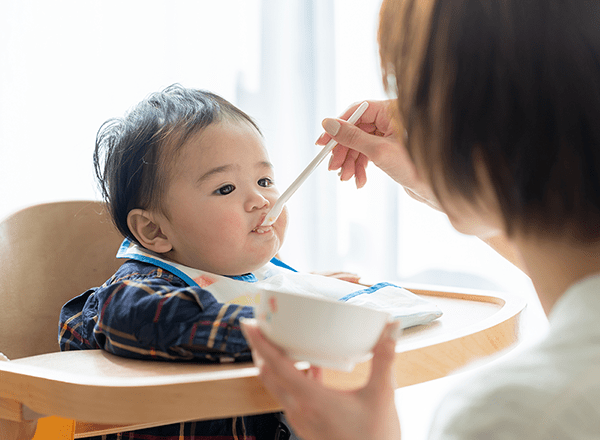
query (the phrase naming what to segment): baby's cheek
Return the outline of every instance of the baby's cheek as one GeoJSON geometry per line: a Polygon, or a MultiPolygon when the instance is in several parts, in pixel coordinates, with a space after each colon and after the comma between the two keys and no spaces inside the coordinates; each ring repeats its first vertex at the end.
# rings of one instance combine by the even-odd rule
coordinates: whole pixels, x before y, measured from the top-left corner
{"type": "Polygon", "coordinates": [[[222,217],[217,220],[217,225],[209,234],[205,234],[206,240],[211,242],[211,252],[213,260],[220,266],[227,267],[235,260],[241,250],[240,246],[247,240],[247,236],[249,232],[247,225],[242,226],[241,220],[235,216],[222,217]]]}
{"type": "Polygon", "coordinates": [[[219,235],[224,238],[229,237],[229,239],[237,239],[233,237],[240,237],[250,232],[249,229],[248,220],[244,221],[240,216],[232,214],[232,215],[225,216],[221,217],[218,221],[218,227],[219,235]]]}
{"type": "Polygon", "coordinates": [[[274,226],[275,226],[276,231],[282,243],[285,238],[286,232],[287,232],[288,222],[288,212],[287,207],[284,207],[284,208],[280,216],[274,226]]]}

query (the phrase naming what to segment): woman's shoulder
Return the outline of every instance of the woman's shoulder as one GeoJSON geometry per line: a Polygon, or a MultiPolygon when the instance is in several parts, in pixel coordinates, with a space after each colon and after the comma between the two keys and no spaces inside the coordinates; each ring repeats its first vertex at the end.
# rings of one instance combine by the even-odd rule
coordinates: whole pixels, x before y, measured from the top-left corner
{"type": "Polygon", "coordinates": [[[587,438],[585,433],[600,432],[600,420],[596,417],[588,420],[583,414],[600,414],[600,371],[597,367],[600,354],[600,345],[596,357],[590,357],[587,349],[575,350],[570,357],[552,344],[548,337],[526,349],[518,349],[502,358],[474,370],[465,372],[463,380],[442,400],[434,419],[431,438],[489,439],[502,438],[548,438],[587,438]],[[571,436],[570,432],[578,433],[575,437],[571,436]],[[574,420],[580,420],[574,427],[574,420]]]}

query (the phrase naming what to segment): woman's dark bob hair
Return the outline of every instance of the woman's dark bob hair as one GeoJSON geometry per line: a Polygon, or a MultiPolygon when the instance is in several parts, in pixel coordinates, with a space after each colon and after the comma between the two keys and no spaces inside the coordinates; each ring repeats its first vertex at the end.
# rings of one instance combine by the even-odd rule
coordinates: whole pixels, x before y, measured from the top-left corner
{"type": "Polygon", "coordinates": [[[227,118],[250,124],[260,133],[259,128],[249,116],[221,97],[206,91],[185,88],[176,84],[156,93],[152,94],[137,105],[121,118],[110,119],[102,125],[97,135],[94,156],[94,164],[97,181],[114,223],[123,236],[135,240],[127,225],[127,216],[130,211],[137,208],[162,210],[162,202],[168,180],[170,166],[186,140],[211,124],[227,118]]]}
{"type": "Polygon", "coordinates": [[[407,136],[407,147],[417,166],[432,184],[437,194],[441,190],[457,192],[471,201],[476,200],[480,187],[473,161],[481,159],[492,184],[510,236],[515,230],[525,233],[567,236],[577,240],[598,240],[600,232],[600,2],[575,0],[490,0],[385,0],[381,10],[379,40],[384,82],[389,90],[397,93],[396,123],[407,136]]]}

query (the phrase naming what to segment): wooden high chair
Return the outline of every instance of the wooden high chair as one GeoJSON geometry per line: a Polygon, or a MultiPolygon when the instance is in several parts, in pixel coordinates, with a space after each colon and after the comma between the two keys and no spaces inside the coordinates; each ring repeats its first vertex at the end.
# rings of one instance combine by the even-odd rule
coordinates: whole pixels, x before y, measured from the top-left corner
{"type": "MultiPolygon", "coordinates": [[[[69,439],[142,428],[190,420],[210,419],[278,411],[280,407],[264,388],[257,376],[259,371],[250,363],[211,365],[201,363],[146,361],[121,358],[100,350],[60,352],[57,340],[59,312],[63,304],[91,287],[100,285],[114,273],[121,263],[114,257],[122,239],[109,219],[101,202],[72,201],[36,205],[15,213],[0,224],[0,349],[11,361],[0,363],[0,440],[30,439],[37,427],[34,439],[69,439]]],[[[445,314],[433,323],[408,329],[397,346],[394,370],[398,387],[410,385],[445,376],[468,362],[497,352],[513,344],[519,337],[519,319],[526,304],[520,299],[502,294],[471,291],[451,292],[410,288],[413,292],[437,303],[445,314]]],[[[324,370],[324,382],[331,387],[341,389],[355,388],[365,383],[369,372],[369,362],[364,362],[349,373],[324,370]]]]}
{"type": "MultiPolygon", "coordinates": [[[[72,201],[46,204],[29,207],[14,214],[3,221],[0,226],[0,350],[8,359],[13,360],[60,351],[57,339],[58,331],[58,317],[63,304],[91,287],[101,285],[114,273],[121,263],[114,257],[122,239],[107,214],[102,203],[89,201],[72,201]]],[[[38,414],[28,412],[27,408],[0,395],[0,417],[15,421],[27,417],[34,421],[38,414]]]]}

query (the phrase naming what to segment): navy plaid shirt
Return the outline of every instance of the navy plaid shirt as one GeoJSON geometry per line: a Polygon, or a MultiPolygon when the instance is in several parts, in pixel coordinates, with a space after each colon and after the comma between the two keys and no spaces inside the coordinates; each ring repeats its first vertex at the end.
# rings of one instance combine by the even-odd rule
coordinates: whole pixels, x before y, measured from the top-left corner
{"type": "MultiPolygon", "coordinates": [[[[239,317],[254,317],[254,308],[247,306],[220,303],[208,292],[197,286],[189,286],[182,279],[159,267],[143,262],[128,260],[119,269],[102,287],[93,288],[66,303],[61,310],[59,326],[59,343],[62,350],[103,349],[114,354],[130,358],[172,360],[194,360],[216,362],[251,361],[251,352],[241,332],[239,317]]],[[[287,438],[285,426],[280,423],[278,413],[214,420],[182,423],[93,438],[101,439],[162,440],[189,439],[218,440],[287,438]]]]}

